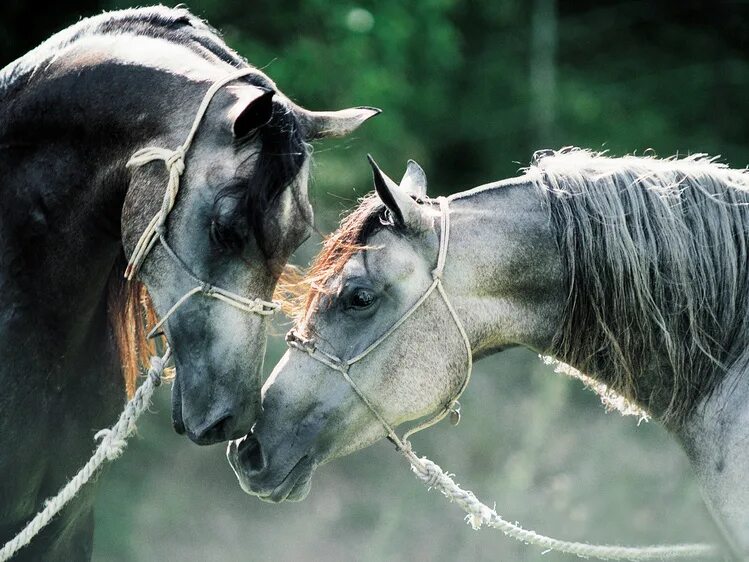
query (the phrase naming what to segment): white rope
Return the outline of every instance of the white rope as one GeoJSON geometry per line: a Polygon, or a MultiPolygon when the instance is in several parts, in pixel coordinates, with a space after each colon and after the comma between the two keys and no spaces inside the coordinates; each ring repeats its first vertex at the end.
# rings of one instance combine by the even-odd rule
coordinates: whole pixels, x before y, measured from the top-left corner
{"type": "Polygon", "coordinates": [[[496,511],[483,503],[470,491],[464,490],[455,483],[450,474],[445,473],[440,467],[425,457],[417,458],[409,448],[401,451],[411,464],[412,470],[418,478],[430,489],[436,489],[466,512],[466,520],[476,531],[484,525],[499,530],[509,537],[519,541],[541,547],[546,551],[552,550],[585,558],[596,558],[604,560],[626,560],[635,561],[717,557],[720,551],[714,545],[702,544],[659,545],[640,547],[630,547],[614,545],[594,545],[581,542],[564,541],[545,536],[504,520],[496,511]]]}
{"type": "Polygon", "coordinates": [[[201,293],[209,297],[217,299],[245,312],[257,314],[261,316],[269,316],[275,313],[279,309],[281,305],[278,303],[266,301],[258,298],[252,299],[215,287],[205,284],[201,284],[188,291],[179,299],[175,303],[160,319],[148,333],[146,338],[150,339],[156,335],[171,316],[194,295],[201,293]]]}
{"type": "Polygon", "coordinates": [[[173,150],[157,147],[148,147],[138,150],[125,165],[129,168],[139,167],[156,160],[163,160],[169,175],[167,186],[160,210],[156,214],[149,223],[136,244],[128,264],[125,274],[126,280],[132,280],[137,273],[146,257],[159,238],[158,229],[164,225],[168,214],[172,209],[175,203],[179,188],[179,180],[185,168],[184,158],[185,150],[184,145],[173,150]]]}
{"type": "Polygon", "coordinates": [[[100,441],[91,458],[61,490],[56,496],[45,501],[45,507],[12,539],[6,543],[0,551],[0,562],[6,562],[19,550],[28,544],[55,516],[65,505],[71,501],[105,461],[112,461],[119,457],[126,445],[128,437],[135,431],[137,420],[148,407],[154,391],[161,383],[165,365],[171,355],[168,348],[163,357],[152,357],[147,379],[137,390],[132,399],[128,402],[115,425],[108,429],[104,429],[96,433],[95,439],[100,441]]]}

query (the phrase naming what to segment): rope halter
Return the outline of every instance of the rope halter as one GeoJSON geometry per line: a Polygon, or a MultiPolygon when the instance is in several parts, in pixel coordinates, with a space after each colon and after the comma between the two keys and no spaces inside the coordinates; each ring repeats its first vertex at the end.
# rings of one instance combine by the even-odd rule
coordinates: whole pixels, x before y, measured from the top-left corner
{"type": "Polygon", "coordinates": [[[183,144],[174,149],[152,146],[143,148],[135,152],[125,166],[131,169],[138,168],[155,161],[163,161],[169,176],[165,193],[159,210],[149,223],[136,244],[125,271],[125,278],[129,281],[135,277],[156,242],[160,242],[170,257],[197,285],[182,296],[170,309],[150,332],[149,337],[155,335],[171,315],[194,295],[199,294],[220,300],[240,310],[264,316],[271,315],[280,308],[279,303],[267,301],[257,298],[251,299],[230,291],[216,287],[200,279],[185,262],[171,247],[166,240],[166,220],[175,204],[179,190],[181,177],[185,169],[185,159],[201,122],[213,97],[225,85],[240,78],[253,73],[254,69],[249,68],[235,72],[213,83],[204,96],[198,109],[191,128],[183,144]]]}
{"type": "Polygon", "coordinates": [[[460,421],[460,406],[458,400],[469,383],[473,364],[471,344],[465,329],[443,286],[442,280],[449,240],[450,228],[450,212],[447,198],[438,197],[441,214],[441,230],[437,263],[432,272],[433,281],[419,299],[387,330],[363,351],[351,359],[345,360],[318,348],[313,340],[303,338],[292,329],[286,336],[287,344],[291,347],[303,351],[319,362],[340,373],[353,390],[386,430],[388,438],[395,444],[398,450],[413,460],[418,461],[411,451],[411,447],[408,439],[411,435],[428,428],[442,420],[449,413],[454,426],[460,421]],[[463,380],[458,390],[439,411],[405,432],[402,438],[397,435],[394,429],[376,406],[358,386],[350,375],[350,368],[372,352],[399,329],[402,324],[420,308],[431,294],[437,291],[447,307],[451,317],[460,334],[466,350],[467,366],[463,380]]]}

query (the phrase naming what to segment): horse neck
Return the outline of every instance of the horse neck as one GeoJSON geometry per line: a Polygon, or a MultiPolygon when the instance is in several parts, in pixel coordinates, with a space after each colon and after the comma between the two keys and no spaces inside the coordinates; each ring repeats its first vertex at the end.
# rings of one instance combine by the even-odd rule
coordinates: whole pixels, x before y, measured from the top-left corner
{"type": "Polygon", "coordinates": [[[98,345],[108,338],[106,311],[107,284],[122,254],[120,216],[129,181],[125,163],[134,150],[155,140],[178,143],[178,132],[187,127],[170,106],[174,91],[189,96],[184,79],[152,69],[103,63],[87,66],[51,69],[49,76],[33,76],[24,87],[5,94],[0,112],[0,165],[4,175],[0,190],[4,203],[0,211],[0,272],[2,309],[17,311],[0,324],[1,332],[25,335],[48,352],[38,354],[37,363],[47,357],[75,354],[75,350],[98,345]]]}
{"type": "Polygon", "coordinates": [[[749,352],[745,352],[728,371],[712,393],[705,397],[684,422],[677,427],[673,432],[683,447],[691,464],[707,505],[735,558],[745,559],[749,550],[749,488],[745,484],[747,471],[749,467],[749,450],[746,446],[749,423],[749,352]]]}
{"type": "Polygon", "coordinates": [[[452,299],[452,290],[460,293],[455,297],[459,315],[467,328],[475,356],[484,356],[513,345],[523,345],[540,352],[547,351],[559,323],[563,306],[561,262],[548,221],[548,215],[537,192],[528,181],[508,180],[466,192],[451,200],[451,232],[445,272],[445,286],[452,299]]]}

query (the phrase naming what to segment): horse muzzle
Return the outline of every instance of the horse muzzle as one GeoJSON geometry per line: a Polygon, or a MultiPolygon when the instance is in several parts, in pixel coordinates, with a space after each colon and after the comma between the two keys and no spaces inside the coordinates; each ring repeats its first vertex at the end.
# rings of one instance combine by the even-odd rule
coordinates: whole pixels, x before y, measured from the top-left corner
{"type": "Polygon", "coordinates": [[[172,391],[172,421],[175,432],[181,435],[185,435],[194,443],[200,445],[210,445],[229,441],[245,435],[254,422],[256,413],[260,408],[258,401],[248,400],[232,397],[222,400],[214,398],[214,403],[205,403],[200,396],[185,395],[184,385],[178,374],[174,380],[172,391]]]}
{"type": "Polygon", "coordinates": [[[317,465],[312,455],[306,453],[293,464],[287,463],[278,467],[272,467],[267,463],[266,458],[259,441],[254,435],[250,434],[240,439],[230,442],[227,449],[227,458],[242,488],[246,493],[257,496],[261,500],[273,503],[279,503],[285,501],[302,501],[308,494],[311,487],[311,477],[317,465]]]}

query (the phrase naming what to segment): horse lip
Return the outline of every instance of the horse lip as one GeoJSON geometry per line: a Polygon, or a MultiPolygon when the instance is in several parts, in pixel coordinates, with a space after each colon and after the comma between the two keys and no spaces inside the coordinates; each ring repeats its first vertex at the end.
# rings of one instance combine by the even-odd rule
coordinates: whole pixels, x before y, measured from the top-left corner
{"type": "Polygon", "coordinates": [[[174,417],[173,418],[173,427],[175,431],[178,435],[183,435],[186,433],[186,429],[183,422],[181,420],[181,416],[180,416],[179,420],[174,417]]]}

